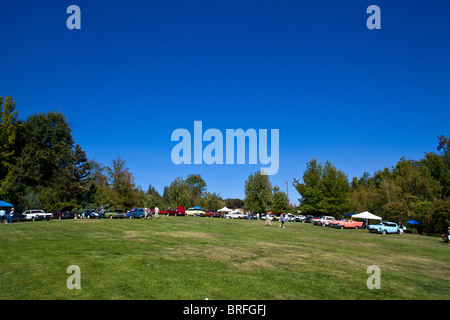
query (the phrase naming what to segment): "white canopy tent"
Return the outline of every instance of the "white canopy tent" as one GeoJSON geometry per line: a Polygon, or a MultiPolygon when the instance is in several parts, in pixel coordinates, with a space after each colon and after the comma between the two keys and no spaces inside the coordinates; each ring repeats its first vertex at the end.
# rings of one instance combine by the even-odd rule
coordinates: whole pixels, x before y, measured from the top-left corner
{"type": "Polygon", "coordinates": [[[367,211],[357,214],[355,214],[351,216],[352,220],[354,218],[368,219],[375,220],[382,220],[382,218],[371,213],[367,211]]]}
{"type": "Polygon", "coordinates": [[[217,211],[220,212],[226,212],[227,213],[233,211],[233,210],[226,207],[223,208],[217,211]]]}
{"type": "Polygon", "coordinates": [[[350,219],[357,218],[365,219],[366,230],[368,227],[368,220],[382,220],[382,218],[371,213],[367,211],[364,211],[364,212],[357,214],[352,215],[350,219]]]}

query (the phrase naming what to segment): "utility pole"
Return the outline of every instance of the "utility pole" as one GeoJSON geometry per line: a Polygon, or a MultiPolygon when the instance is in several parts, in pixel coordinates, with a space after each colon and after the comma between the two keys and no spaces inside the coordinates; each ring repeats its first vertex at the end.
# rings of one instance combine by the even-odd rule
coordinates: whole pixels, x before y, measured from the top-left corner
{"type": "Polygon", "coordinates": [[[288,186],[288,182],[286,181],[287,196],[287,197],[288,207],[289,205],[289,201],[288,186]]]}

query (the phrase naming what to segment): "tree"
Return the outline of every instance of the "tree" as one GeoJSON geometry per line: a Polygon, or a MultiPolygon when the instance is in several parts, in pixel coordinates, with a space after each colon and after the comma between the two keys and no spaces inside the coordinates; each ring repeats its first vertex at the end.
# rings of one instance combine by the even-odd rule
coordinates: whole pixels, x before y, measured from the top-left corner
{"type": "Polygon", "coordinates": [[[272,210],[275,214],[279,214],[286,211],[288,208],[288,202],[286,193],[280,190],[278,186],[273,187],[272,206],[272,210]]]}
{"type": "Polygon", "coordinates": [[[303,213],[314,215],[328,215],[339,216],[347,212],[350,208],[350,203],[349,198],[351,189],[349,185],[347,176],[342,171],[338,170],[327,160],[323,167],[315,158],[307,163],[307,167],[303,175],[303,184],[295,178],[293,184],[301,196],[300,203],[300,208],[303,213]]]}
{"type": "Polygon", "coordinates": [[[205,191],[206,191],[206,183],[201,177],[201,175],[197,174],[192,174],[188,175],[185,181],[188,186],[190,190],[191,196],[191,204],[194,204],[200,201],[200,199],[205,191]]]}
{"type": "Polygon", "coordinates": [[[225,204],[225,203],[220,196],[221,195],[214,192],[212,193],[205,191],[202,196],[201,203],[202,208],[206,209],[207,210],[216,211],[222,208],[225,204]]]}
{"type": "Polygon", "coordinates": [[[262,174],[260,170],[255,173],[250,174],[245,184],[245,208],[253,211],[256,213],[263,213],[270,209],[272,197],[272,187],[268,175],[262,174]]]}
{"type": "Polygon", "coordinates": [[[449,171],[450,169],[450,138],[445,137],[444,135],[441,135],[437,138],[439,139],[439,143],[437,149],[440,153],[440,155],[443,159],[446,166],[449,171]]]}
{"type": "Polygon", "coordinates": [[[137,191],[135,187],[134,178],[133,174],[129,170],[125,165],[125,161],[119,157],[113,160],[112,167],[108,167],[107,169],[109,177],[109,183],[113,192],[115,193],[117,201],[116,202],[117,205],[124,208],[130,208],[136,204],[137,200],[137,191]]]}
{"type": "Polygon", "coordinates": [[[313,159],[307,163],[306,169],[302,176],[303,180],[303,183],[296,179],[294,179],[293,185],[301,196],[301,199],[299,199],[300,205],[300,209],[302,213],[309,214],[313,215],[320,214],[319,203],[323,200],[323,196],[320,191],[320,183],[322,176],[323,169],[321,164],[317,162],[317,159],[313,159]]]}
{"type": "Polygon", "coordinates": [[[60,206],[70,204],[76,205],[82,197],[84,183],[91,167],[84,152],[79,145],[75,145],[70,127],[62,113],[50,112],[31,115],[17,127],[15,162],[11,167],[1,185],[2,195],[6,196],[11,202],[20,203],[23,196],[30,193],[35,199],[38,195],[44,209],[53,210],[60,206]]]}
{"type": "Polygon", "coordinates": [[[172,207],[182,206],[187,207],[191,207],[191,195],[192,195],[190,187],[182,177],[177,177],[174,181],[173,180],[167,190],[169,201],[169,205],[172,207]]]}
{"type": "Polygon", "coordinates": [[[15,110],[16,102],[13,102],[12,97],[5,97],[5,101],[0,95],[0,182],[5,179],[8,172],[11,168],[14,162],[15,145],[17,133],[18,120],[17,111],[15,110]]]}

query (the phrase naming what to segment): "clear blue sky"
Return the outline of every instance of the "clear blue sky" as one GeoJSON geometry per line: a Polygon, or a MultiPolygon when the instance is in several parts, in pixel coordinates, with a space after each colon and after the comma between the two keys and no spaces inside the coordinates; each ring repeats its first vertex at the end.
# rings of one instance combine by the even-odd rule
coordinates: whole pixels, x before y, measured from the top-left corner
{"type": "Polygon", "coordinates": [[[322,162],[329,160],[350,178],[395,165],[399,158],[420,159],[426,151],[436,151],[438,134],[449,136],[450,102],[450,2],[446,0],[422,1],[349,0],[335,1],[200,0],[92,1],[29,1],[19,0],[0,3],[0,96],[14,96],[21,120],[33,113],[54,110],[63,112],[72,126],[74,138],[90,157],[108,166],[118,156],[123,158],[136,178],[135,182],[146,189],[150,183],[160,191],[178,176],[199,173],[205,179],[209,191],[219,192],[223,197],[244,197],[244,183],[250,173],[259,169],[262,165],[173,165],[170,155],[175,143],[169,140],[174,129],[183,128],[193,132],[194,120],[202,121],[204,129],[216,128],[225,133],[225,129],[280,129],[280,164],[278,173],[269,179],[284,190],[288,181],[290,199],[298,203],[299,196],[292,185],[293,178],[301,178],[308,161],[315,157],[322,162]],[[73,3],[81,8],[81,30],[68,30],[66,8],[73,3]],[[381,30],[368,30],[366,8],[373,3],[381,8],[381,30]]]}

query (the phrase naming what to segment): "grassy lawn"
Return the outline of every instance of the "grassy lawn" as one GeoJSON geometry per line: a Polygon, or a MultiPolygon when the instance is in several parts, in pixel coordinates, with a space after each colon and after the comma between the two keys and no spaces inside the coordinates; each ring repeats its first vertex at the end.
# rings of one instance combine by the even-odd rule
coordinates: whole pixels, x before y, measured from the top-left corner
{"type": "Polygon", "coordinates": [[[272,227],[264,227],[264,221],[256,221],[185,217],[162,218],[149,220],[60,220],[15,223],[11,225],[0,225],[0,299],[147,299],[170,300],[211,299],[215,300],[292,299],[450,299],[450,247],[439,238],[411,235],[385,235],[371,234],[364,230],[342,230],[297,223],[287,223],[286,229],[280,229],[275,221],[272,227]],[[66,271],[71,264],[81,268],[81,290],[69,290],[65,284],[69,276],[66,271]],[[366,272],[370,265],[377,265],[381,271],[381,289],[368,290],[366,283],[369,276],[366,272]]]}

